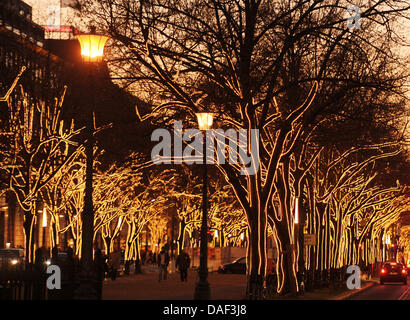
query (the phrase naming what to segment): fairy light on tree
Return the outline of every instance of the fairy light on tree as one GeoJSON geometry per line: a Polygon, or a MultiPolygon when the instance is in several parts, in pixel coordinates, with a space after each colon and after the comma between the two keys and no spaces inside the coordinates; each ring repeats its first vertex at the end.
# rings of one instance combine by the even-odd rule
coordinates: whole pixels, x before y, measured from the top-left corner
{"type": "Polygon", "coordinates": [[[61,170],[68,162],[72,153],[76,151],[78,145],[75,140],[81,129],[74,129],[74,121],[67,125],[62,118],[62,110],[66,89],[62,93],[61,97],[55,99],[55,104],[51,105],[43,101],[35,102],[30,100],[28,95],[21,85],[13,97],[12,95],[25,68],[23,68],[6,95],[1,100],[7,102],[9,114],[10,136],[14,150],[11,162],[6,167],[10,175],[10,188],[15,194],[18,202],[24,213],[25,254],[27,263],[33,263],[34,245],[32,237],[34,224],[37,213],[36,203],[41,195],[41,190],[47,186],[53,178],[59,175],[61,170]],[[57,157],[61,160],[57,166],[54,165],[57,157]]]}
{"type": "MultiPolygon", "coordinates": [[[[220,127],[246,131],[259,129],[257,156],[250,160],[258,169],[256,175],[240,176],[240,166],[227,163],[217,166],[230,185],[246,216],[249,229],[249,266],[247,298],[260,299],[263,295],[267,259],[266,244],[269,227],[274,236],[279,251],[278,270],[280,293],[289,288],[297,294],[298,241],[292,208],[296,197],[309,208],[306,218],[302,209],[299,213],[299,224],[306,219],[308,231],[317,236],[317,246],[309,249],[308,255],[315,263],[314,269],[327,270],[342,259],[357,259],[356,244],[362,228],[360,216],[365,206],[372,206],[371,177],[361,170],[371,166],[375,159],[369,158],[368,165],[351,159],[341,162],[337,161],[339,151],[329,147],[319,158],[321,145],[316,143],[317,150],[307,150],[299,145],[312,143],[311,134],[317,140],[322,135],[313,132],[323,120],[340,121],[356,114],[356,109],[371,107],[369,114],[380,105],[385,109],[393,105],[392,101],[400,96],[401,81],[397,81],[396,61],[388,48],[390,43],[379,40],[378,33],[368,35],[365,42],[361,36],[339,27],[346,10],[333,5],[325,6],[315,1],[301,6],[300,2],[281,2],[273,8],[260,1],[252,2],[245,7],[238,1],[227,7],[220,2],[198,3],[193,8],[188,1],[175,8],[158,3],[147,11],[146,2],[117,11],[116,1],[105,1],[92,7],[102,24],[107,22],[109,30],[115,30],[120,56],[112,62],[124,73],[124,61],[132,61],[127,70],[140,96],[149,97],[150,104],[157,106],[153,111],[139,119],[174,119],[174,114],[184,112],[192,117],[198,110],[214,105],[220,127]],[[164,10],[172,17],[172,23],[163,20],[164,10]],[[362,190],[366,191],[364,197],[369,201],[361,202],[362,190]],[[323,41],[322,34],[328,35],[328,41],[323,41]],[[361,48],[362,55],[358,56],[356,48],[361,48]],[[389,89],[379,83],[389,83],[389,89]]],[[[393,7],[385,8],[386,1],[382,1],[362,12],[363,18],[375,12],[372,20],[367,19],[368,26],[383,27],[390,35],[393,17],[397,11],[407,9],[407,5],[397,0],[393,7]],[[383,26],[378,24],[379,18],[386,22],[383,26]]],[[[249,143],[242,149],[251,155],[249,143]]]]}

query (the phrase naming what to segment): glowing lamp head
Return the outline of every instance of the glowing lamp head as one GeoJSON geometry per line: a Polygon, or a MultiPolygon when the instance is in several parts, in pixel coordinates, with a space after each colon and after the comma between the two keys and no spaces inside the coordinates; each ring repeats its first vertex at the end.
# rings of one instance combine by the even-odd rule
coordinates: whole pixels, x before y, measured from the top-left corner
{"type": "Polygon", "coordinates": [[[89,63],[95,62],[96,63],[101,62],[103,57],[104,47],[109,37],[104,35],[98,34],[95,32],[95,28],[91,28],[91,32],[87,33],[77,34],[77,38],[80,43],[81,49],[81,55],[84,62],[89,63]]]}
{"type": "Polygon", "coordinates": [[[382,275],[383,274],[387,272],[386,271],[383,267],[381,270],[382,275]]]}
{"type": "Polygon", "coordinates": [[[203,112],[199,113],[196,113],[197,118],[198,122],[199,129],[202,131],[211,129],[213,122],[213,114],[208,112],[203,112]]]}

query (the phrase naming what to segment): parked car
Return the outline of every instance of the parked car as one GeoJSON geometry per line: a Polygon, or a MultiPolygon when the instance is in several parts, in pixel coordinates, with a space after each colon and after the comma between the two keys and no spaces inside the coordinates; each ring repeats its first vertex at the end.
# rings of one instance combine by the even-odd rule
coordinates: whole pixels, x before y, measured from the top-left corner
{"type": "Polygon", "coordinates": [[[395,262],[387,262],[382,265],[382,267],[380,271],[380,284],[384,284],[386,282],[402,282],[407,285],[407,268],[403,264],[395,262]]]}
{"type": "Polygon", "coordinates": [[[218,273],[223,273],[242,274],[246,274],[246,257],[242,257],[233,261],[233,262],[221,265],[218,269],[218,273]]]}
{"type": "MultiPolygon", "coordinates": [[[[58,259],[59,264],[63,264],[67,263],[68,255],[66,252],[58,252],[57,257],[57,261],[58,259]]],[[[47,258],[44,262],[45,265],[48,266],[52,264],[52,258],[47,258]]]]}
{"type": "Polygon", "coordinates": [[[0,249],[0,269],[5,270],[5,269],[10,270],[22,270],[24,267],[24,261],[25,263],[24,254],[24,250],[19,248],[8,248],[6,249],[0,249]]]}

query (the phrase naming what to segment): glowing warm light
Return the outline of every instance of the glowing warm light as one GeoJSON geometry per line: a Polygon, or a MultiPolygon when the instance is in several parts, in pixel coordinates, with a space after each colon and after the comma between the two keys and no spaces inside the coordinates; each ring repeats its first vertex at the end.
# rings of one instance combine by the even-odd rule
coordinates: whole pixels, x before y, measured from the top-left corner
{"type": "Polygon", "coordinates": [[[381,273],[384,273],[382,274],[386,273],[386,271],[383,267],[383,269],[381,269],[381,273]]]}
{"type": "Polygon", "coordinates": [[[11,264],[14,265],[15,265],[19,262],[18,261],[17,259],[13,259],[12,261],[11,259],[11,264]]]}
{"type": "Polygon", "coordinates": [[[81,49],[81,54],[84,62],[101,62],[103,57],[104,47],[109,37],[104,35],[97,34],[94,32],[86,33],[77,35],[77,38],[80,43],[81,49]]]}
{"type": "Polygon", "coordinates": [[[215,230],[214,235],[215,238],[218,238],[218,230],[215,230]]]}
{"type": "Polygon", "coordinates": [[[299,223],[299,197],[296,197],[295,200],[295,218],[294,223],[297,224],[299,223]]]}
{"type": "Polygon", "coordinates": [[[10,248],[11,247],[11,243],[6,243],[6,248],[10,248]]]}
{"type": "Polygon", "coordinates": [[[42,225],[43,227],[47,227],[47,216],[46,209],[44,206],[43,210],[42,221],[42,225]]]}
{"type": "Polygon", "coordinates": [[[243,242],[244,238],[244,233],[242,232],[240,236],[240,238],[243,242]]]}
{"type": "Polygon", "coordinates": [[[213,122],[213,114],[211,113],[204,112],[202,113],[196,113],[198,124],[200,130],[207,130],[211,129],[213,122]]]}
{"type": "Polygon", "coordinates": [[[390,237],[390,235],[387,235],[387,237],[385,241],[385,244],[391,244],[390,237]]]}

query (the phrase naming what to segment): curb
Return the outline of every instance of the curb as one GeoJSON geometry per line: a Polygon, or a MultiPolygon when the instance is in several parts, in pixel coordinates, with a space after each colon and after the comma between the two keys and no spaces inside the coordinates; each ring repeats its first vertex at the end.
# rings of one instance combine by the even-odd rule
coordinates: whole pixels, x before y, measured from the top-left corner
{"type": "Polygon", "coordinates": [[[344,300],[349,298],[377,284],[376,282],[372,281],[367,283],[359,289],[353,290],[350,291],[339,296],[335,297],[329,300],[344,300]]]}

